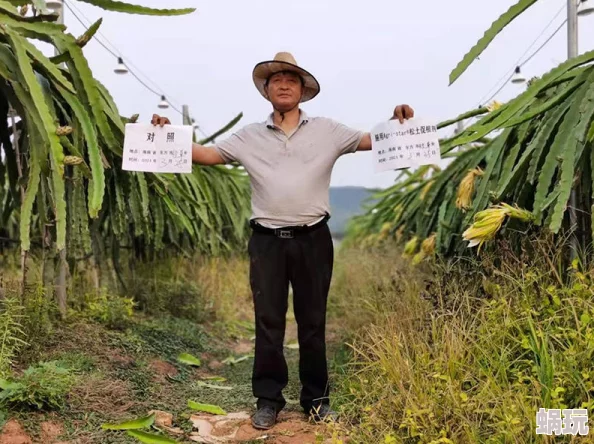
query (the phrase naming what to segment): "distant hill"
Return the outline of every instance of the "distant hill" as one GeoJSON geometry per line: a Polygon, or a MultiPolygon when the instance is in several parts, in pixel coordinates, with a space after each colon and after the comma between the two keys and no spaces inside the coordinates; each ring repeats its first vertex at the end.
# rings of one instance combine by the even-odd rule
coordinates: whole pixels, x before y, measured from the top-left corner
{"type": "Polygon", "coordinates": [[[334,238],[341,238],[345,234],[346,224],[349,219],[364,212],[363,204],[370,196],[379,190],[353,186],[351,187],[330,187],[330,203],[332,216],[328,223],[334,238]]]}

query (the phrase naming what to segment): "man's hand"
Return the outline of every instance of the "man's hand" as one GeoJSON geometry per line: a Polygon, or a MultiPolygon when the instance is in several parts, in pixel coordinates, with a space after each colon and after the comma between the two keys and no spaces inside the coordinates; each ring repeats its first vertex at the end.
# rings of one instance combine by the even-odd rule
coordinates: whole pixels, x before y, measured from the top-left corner
{"type": "Polygon", "coordinates": [[[406,120],[414,117],[414,110],[408,105],[399,105],[395,108],[393,116],[390,120],[394,120],[398,119],[401,124],[406,120]]]}
{"type": "Polygon", "coordinates": [[[153,114],[153,116],[151,122],[152,124],[156,126],[159,125],[162,127],[167,124],[168,125],[172,124],[171,123],[170,121],[167,117],[163,117],[156,114],[153,114]]]}
{"type": "MultiPolygon", "coordinates": [[[[414,117],[414,110],[408,105],[398,105],[394,110],[393,117],[389,120],[398,120],[401,124],[405,122],[403,121],[414,117]]],[[[372,149],[372,142],[370,133],[365,133],[356,151],[368,151],[372,149]]]]}

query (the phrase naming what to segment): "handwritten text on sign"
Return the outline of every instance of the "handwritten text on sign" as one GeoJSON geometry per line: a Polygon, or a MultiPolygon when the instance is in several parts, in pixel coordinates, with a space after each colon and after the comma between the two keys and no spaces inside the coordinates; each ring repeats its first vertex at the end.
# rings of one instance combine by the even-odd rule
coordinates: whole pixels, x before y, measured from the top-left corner
{"type": "Polygon", "coordinates": [[[155,126],[151,124],[126,124],[122,170],[162,173],[192,173],[192,127],[176,125],[155,126]]]}
{"type": "Polygon", "coordinates": [[[441,160],[437,128],[433,123],[420,119],[410,119],[401,124],[396,119],[380,123],[371,132],[374,163],[376,172],[408,168],[437,163],[441,160]]]}

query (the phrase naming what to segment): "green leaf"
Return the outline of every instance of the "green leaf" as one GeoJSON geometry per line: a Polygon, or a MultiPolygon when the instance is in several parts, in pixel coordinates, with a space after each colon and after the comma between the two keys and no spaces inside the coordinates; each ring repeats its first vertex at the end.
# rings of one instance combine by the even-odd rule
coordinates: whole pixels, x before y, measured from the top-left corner
{"type": "Polygon", "coordinates": [[[0,22],[4,25],[8,25],[12,30],[17,31],[22,34],[23,37],[30,37],[38,39],[48,43],[52,43],[52,39],[58,37],[58,38],[63,37],[66,30],[66,26],[47,22],[42,22],[32,23],[19,21],[10,17],[10,16],[0,13],[0,22]]]}
{"type": "Polygon", "coordinates": [[[214,405],[198,403],[192,400],[188,400],[188,407],[194,410],[200,411],[217,415],[225,415],[228,413],[221,408],[220,406],[214,405]]]}
{"type": "Polygon", "coordinates": [[[84,47],[88,42],[91,38],[93,38],[99,29],[102,23],[102,18],[100,18],[95,22],[77,39],[77,43],[80,48],[84,47]]]}
{"type": "Polygon", "coordinates": [[[7,391],[18,390],[24,387],[23,384],[2,378],[1,380],[0,378],[0,389],[7,391]]]}
{"type": "Polygon", "coordinates": [[[71,58],[70,65],[72,69],[70,70],[77,85],[77,90],[81,93],[85,94],[91,109],[92,116],[99,130],[99,133],[113,152],[121,156],[123,142],[115,138],[108,124],[100,94],[97,84],[93,76],[87,61],[83,54],[82,49],[75,44],[72,39],[68,42],[56,41],[56,44],[61,51],[69,51],[71,58]]]}
{"type": "Polygon", "coordinates": [[[111,0],[79,0],[81,1],[107,10],[126,13],[149,15],[165,16],[182,15],[188,14],[194,12],[196,8],[172,9],[156,9],[122,2],[111,0]]]}
{"type": "Polygon", "coordinates": [[[214,389],[223,390],[231,390],[234,388],[230,386],[221,386],[213,384],[210,384],[203,381],[197,381],[194,383],[198,386],[202,387],[206,387],[214,389]]]}
{"type": "Polygon", "coordinates": [[[134,172],[134,176],[135,176],[138,182],[140,193],[142,210],[142,214],[144,219],[148,219],[149,215],[149,196],[148,187],[145,176],[143,172],[134,172]]]}
{"type": "Polygon", "coordinates": [[[128,430],[127,434],[139,440],[140,442],[148,444],[173,444],[179,442],[171,438],[160,435],[153,434],[136,430],[128,430]]]}
{"type": "Polygon", "coordinates": [[[541,124],[541,128],[532,141],[527,151],[528,152],[532,149],[534,150],[534,154],[531,159],[529,169],[527,175],[527,182],[531,184],[535,184],[536,175],[542,154],[549,140],[557,128],[559,123],[564,117],[571,104],[571,100],[567,100],[563,106],[560,106],[541,124]]]}
{"type": "Polygon", "coordinates": [[[452,119],[442,122],[437,125],[437,129],[441,129],[451,125],[458,122],[463,121],[476,116],[485,114],[489,112],[488,107],[479,107],[479,108],[466,112],[452,119]]]}
{"type": "Polygon", "coordinates": [[[153,201],[151,206],[152,214],[152,218],[154,222],[154,245],[157,250],[163,249],[163,240],[164,230],[165,224],[163,206],[162,201],[158,198],[153,201]]]}
{"type": "MultiPolygon", "coordinates": [[[[31,148],[30,157],[31,167],[29,173],[29,179],[21,209],[20,224],[20,232],[22,249],[27,252],[30,248],[30,230],[33,213],[32,215],[33,206],[39,187],[41,175],[41,160],[39,157],[39,150],[34,144],[31,148]]],[[[31,133],[30,137],[35,137],[31,133]]]]}
{"type": "MultiPolygon", "coordinates": [[[[85,47],[89,40],[94,37],[99,28],[102,23],[102,18],[100,18],[87,29],[77,40],[78,46],[82,48],[85,47]]],[[[60,54],[49,59],[53,64],[58,64],[66,62],[70,60],[70,55],[67,51],[60,54]]]]}
{"type": "Polygon", "coordinates": [[[153,413],[151,415],[124,422],[117,424],[102,424],[102,429],[113,430],[126,430],[147,428],[152,426],[155,420],[156,415],[153,413]]]}
{"type": "Polygon", "coordinates": [[[5,12],[15,18],[20,18],[20,16],[15,6],[3,0],[0,0],[0,10],[4,11],[5,12]]]}
{"type": "Polygon", "coordinates": [[[123,138],[125,127],[121,117],[119,115],[118,109],[115,103],[113,98],[109,92],[102,83],[96,80],[96,85],[98,89],[102,96],[104,103],[104,108],[107,115],[112,122],[117,128],[121,133],[120,137],[123,138]]]}
{"type": "Polygon", "coordinates": [[[447,231],[446,225],[448,224],[447,215],[447,209],[454,210],[455,206],[451,199],[453,192],[453,184],[451,181],[447,189],[445,198],[442,202],[439,207],[438,214],[438,225],[436,239],[436,248],[441,248],[444,243],[444,231],[447,231]]]}
{"type": "Polygon", "coordinates": [[[209,377],[204,377],[201,379],[208,380],[209,380],[217,382],[225,382],[227,379],[223,377],[219,376],[207,376],[209,377]]]}
{"type": "Polygon", "coordinates": [[[518,131],[518,139],[514,147],[505,154],[505,161],[502,168],[501,176],[499,179],[498,190],[496,194],[497,198],[501,199],[502,194],[508,190],[514,171],[517,171],[518,166],[522,165],[517,158],[523,147],[524,142],[529,130],[530,122],[525,122],[518,131]]]}
{"type": "Polygon", "coordinates": [[[221,129],[210,136],[204,139],[199,141],[198,143],[202,145],[209,143],[221,135],[225,133],[235,126],[241,119],[243,117],[243,113],[240,113],[234,118],[226,125],[221,129]]]}
{"type": "Polygon", "coordinates": [[[254,356],[252,355],[254,354],[247,354],[240,357],[236,358],[232,356],[231,356],[222,361],[222,363],[227,364],[234,365],[238,363],[242,362],[254,356]]]}
{"type": "Polygon", "coordinates": [[[43,72],[49,78],[53,79],[55,83],[56,83],[71,93],[76,93],[72,84],[69,80],[68,81],[60,69],[52,63],[48,61],[47,57],[32,44],[25,40],[24,44],[27,51],[32,57],[39,71],[43,72]]]}
{"type": "Polygon", "coordinates": [[[483,174],[479,179],[479,185],[473,203],[473,207],[467,214],[463,222],[464,226],[467,226],[477,212],[482,210],[487,206],[489,197],[489,184],[490,186],[492,176],[496,170],[502,159],[502,154],[505,148],[506,143],[511,133],[511,129],[506,129],[502,135],[501,135],[491,144],[487,153],[486,161],[487,165],[483,174]]]}
{"type": "MultiPolygon", "coordinates": [[[[497,118],[485,124],[480,121],[472,125],[459,135],[440,144],[441,151],[442,155],[448,152],[455,147],[477,141],[491,132],[501,128],[507,121],[530,106],[535,97],[549,86],[553,82],[562,76],[570,70],[576,67],[594,60],[594,51],[590,51],[578,57],[570,59],[556,68],[547,73],[543,77],[531,84],[526,91],[500,109],[497,118]]],[[[584,71],[584,75],[588,74],[588,71],[584,71]]]]}
{"type": "Polygon", "coordinates": [[[10,0],[8,1],[0,0],[0,10],[3,10],[17,20],[27,22],[44,21],[48,20],[53,21],[57,20],[58,14],[47,9],[45,0],[10,0]],[[37,15],[32,17],[22,17],[15,8],[17,6],[23,6],[32,3],[37,10],[37,15]]]}
{"type": "Polygon", "coordinates": [[[537,107],[533,107],[529,112],[521,115],[505,123],[504,127],[511,127],[533,119],[539,115],[546,112],[560,104],[576,90],[585,81],[581,76],[560,93],[555,93],[553,97],[543,104],[537,107]]]}
{"type": "Polygon", "coordinates": [[[98,142],[97,131],[93,122],[76,95],[72,94],[58,86],[57,87],[58,91],[62,94],[62,96],[70,106],[81,126],[85,139],[88,154],[92,177],[92,186],[89,191],[89,215],[93,218],[97,217],[102,206],[105,190],[105,173],[101,159],[101,154],[98,142]]]}
{"type": "Polygon", "coordinates": [[[189,365],[196,366],[201,366],[201,360],[197,358],[190,354],[186,353],[183,353],[178,356],[178,362],[189,365]]]}
{"type": "Polygon", "coordinates": [[[561,176],[559,186],[560,195],[554,208],[549,228],[553,233],[557,233],[561,227],[562,222],[573,185],[576,163],[579,163],[586,141],[587,130],[594,114],[594,70],[588,79],[589,84],[584,87],[584,92],[583,99],[579,100],[580,94],[577,95],[576,101],[570,110],[568,116],[568,122],[572,123],[571,128],[568,124],[566,127],[567,131],[560,131],[557,137],[563,141],[564,146],[562,152],[561,176]]]}
{"type": "Polygon", "coordinates": [[[36,9],[40,11],[41,14],[47,14],[49,13],[49,9],[48,11],[45,0],[32,0],[33,5],[36,9]]]}
{"type": "Polygon", "coordinates": [[[130,209],[134,223],[134,233],[136,237],[142,235],[143,221],[142,212],[142,208],[139,195],[137,188],[132,183],[129,192],[129,197],[128,195],[130,209]]]}
{"type": "MultiPolygon", "coordinates": [[[[591,141],[590,143],[590,172],[591,178],[590,178],[592,185],[592,201],[593,203],[591,208],[590,209],[590,214],[594,214],[594,149],[591,141]]],[[[594,237],[594,217],[592,217],[591,220],[591,228],[592,234],[594,237]]],[[[591,127],[594,128],[594,122],[591,127]]]]}
{"type": "Polygon", "coordinates": [[[44,96],[42,88],[34,72],[26,53],[25,46],[23,43],[24,38],[17,34],[9,28],[5,28],[19,65],[24,80],[34,100],[35,110],[30,110],[39,114],[43,127],[39,131],[50,146],[50,157],[52,169],[52,179],[55,221],[57,233],[56,240],[56,247],[58,251],[64,249],[66,242],[66,213],[65,190],[63,174],[63,160],[64,156],[58,136],[56,134],[56,125],[51,114],[48,104],[44,96]]]}
{"type": "Polygon", "coordinates": [[[484,35],[470,51],[466,54],[462,60],[450,74],[450,85],[454,83],[466,70],[476,58],[480,56],[482,53],[500,32],[521,14],[534,4],[538,0],[521,0],[511,7],[492,24],[490,28],[486,31],[484,35]]]}

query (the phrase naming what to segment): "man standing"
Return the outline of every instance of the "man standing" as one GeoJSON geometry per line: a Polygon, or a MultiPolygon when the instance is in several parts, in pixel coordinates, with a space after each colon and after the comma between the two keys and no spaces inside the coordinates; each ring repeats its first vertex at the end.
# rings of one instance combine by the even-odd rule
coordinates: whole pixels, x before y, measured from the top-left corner
{"type": "MultiPolygon", "coordinates": [[[[312,99],[320,92],[320,85],[313,75],[299,66],[291,54],[280,52],[274,59],[256,64],[252,74],[256,88],[272,105],[273,111],[265,122],[248,125],[210,148],[196,144],[193,148],[193,164],[213,165],[237,162],[243,165],[250,178],[252,193],[252,214],[250,225],[253,231],[248,246],[250,261],[250,283],[253,295],[256,330],[255,353],[252,380],[253,394],[257,399],[257,411],[252,418],[253,427],[266,430],[274,425],[278,412],[287,404],[281,392],[288,383],[288,371],[283,351],[289,282],[293,288],[295,317],[297,322],[300,357],[299,374],[302,385],[300,403],[306,413],[319,420],[335,416],[330,409],[325,337],[327,298],[332,276],[334,251],[330,231],[326,222],[330,216],[329,193],[331,173],[336,160],[344,154],[372,150],[371,134],[353,129],[327,118],[309,117],[298,105],[312,99]]],[[[392,119],[401,121],[414,117],[414,111],[407,105],[396,106],[392,119]]],[[[170,124],[169,118],[153,115],[153,125],[170,124]]]]}

